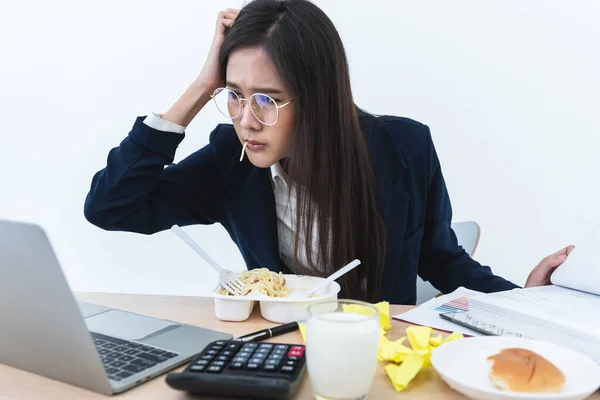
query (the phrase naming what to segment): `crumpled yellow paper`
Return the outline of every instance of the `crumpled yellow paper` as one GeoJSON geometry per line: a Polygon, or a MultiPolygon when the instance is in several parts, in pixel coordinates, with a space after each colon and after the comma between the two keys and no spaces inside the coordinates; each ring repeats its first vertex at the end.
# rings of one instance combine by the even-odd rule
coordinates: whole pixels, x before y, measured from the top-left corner
{"type": "MultiPolygon", "coordinates": [[[[435,348],[451,341],[463,338],[463,334],[455,331],[444,339],[441,334],[430,336],[434,329],[424,326],[411,326],[406,329],[406,336],[394,341],[389,340],[385,335],[387,330],[392,328],[388,302],[381,302],[374,305],[380,313],[380,343],[378,353],[378,360],[389,362],[385,370],[396,391],[403,391],[422,369],[431,366],[430,358],[432,352],[435,348]],[[405,346],[404,342],[408,339],[410,347],[405,346]]],[[[369,315],[370,311],[364,306],[358,305],[343,305],[344,312],[353,312],[369,315]]],[[[299,324],[299,329],[304,342],[306,342],[305,324],[299,324]]]]}
{"type": "Polygon", "coordinates": [[[431,366],[430,358],[433,349],[446,343],[455,340],[463,338],[462,333],[455,332],[443,339],[441,334],[431,336],[432,328],[423,326],[411,326],[405,329],[407,336],[393,342],[389,342],[396,347],[389,351],[385,344],[380,346],[379,359],[385,361],[393,361],[384,368],[396,391],[400,391],[406,388],[422,369],[431,366]],[[411,348],[403,347],[402,342],[408,338],[411,348]]]}
{"type": "MultiPolygon", "coordinates": [[[[378,310],[380,319],[380,326],[386,331],[392,328],[390,317],[389,304],[388,302],[381,302],[374,305],[374,307],[378,310]]],[[[342,309],[346,312],[350,312],[362,314],[367,315],[372,315],[371,309],[365,306],[358,304],[344,304],[342,309]]]]}

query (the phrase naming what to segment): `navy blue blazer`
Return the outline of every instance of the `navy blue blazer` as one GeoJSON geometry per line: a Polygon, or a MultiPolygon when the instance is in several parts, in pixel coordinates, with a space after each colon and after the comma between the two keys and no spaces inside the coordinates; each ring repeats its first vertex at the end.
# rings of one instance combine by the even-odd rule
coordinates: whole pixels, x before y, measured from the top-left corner
{"type": "MultiPolygon", "coordinates": [[[[106,167],[94,175],[85,203],[84,213],[89,222],[103,229],[151,234],[168,229],[174,224],[184,225],[221,223],[238,247],[249,269],[266,267],[273,271],[289,271],[279,257],[275,201],[269,169],[255,167],[246,159],[239,163],[240,144],[232,125],[219,124],[210,135],[210,143],[177,164],[173,164],[175,152],[185,135],[159,131],[145,125],[141,116],[119,146],[110,151],[106,167]]],[[[490,272],[490,268],[473,261],[459,244],[451,226],[452,213],[450,201],[428,127],[413,120],[398,117],[361,115],[361,126],[366,135],[382,202],[384,206],[387,247],[382,283],[382,299],[395,304],[414,304],[416,300],[416,274],[446,294],[461,286],[484,292],[507,290],[518,286],[490,272]]]]}

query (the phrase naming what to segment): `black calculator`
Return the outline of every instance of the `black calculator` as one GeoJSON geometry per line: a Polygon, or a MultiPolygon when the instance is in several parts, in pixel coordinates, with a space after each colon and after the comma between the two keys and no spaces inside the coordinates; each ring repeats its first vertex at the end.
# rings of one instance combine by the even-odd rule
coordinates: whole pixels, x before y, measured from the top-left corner
{"type": "Polygon", "coordinates": [[[306,367],[305,345],[289,344],[246,342],[231,340],[219,340],[211,343],[198,355],[191,362],[182,372],[168,374],[166,380],[168,385],[173,388],[195,394],[217,395],[227,397],[255,399],[288,399],[296,394],[300,386],[306,367]]]}

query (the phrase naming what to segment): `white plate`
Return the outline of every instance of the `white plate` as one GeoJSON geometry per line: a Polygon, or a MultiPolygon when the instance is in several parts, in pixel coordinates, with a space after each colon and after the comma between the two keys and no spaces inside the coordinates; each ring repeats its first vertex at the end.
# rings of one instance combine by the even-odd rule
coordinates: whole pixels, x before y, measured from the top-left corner
{"type": "Polygon", "coordinates": [[[579,353],[561,346],[535,340],[493,336],[486,337],[468,338],[450,342],[441,346],[433,351],[431,361],[434,367],[446,383],[455,390],[472,399],[479,400],[521,399],[526,400],[578,400],[585,399],[596,391],[600,386],[600,366],[590,358],[579,353]],[[505,391],[495,388],[489,379],[490,365],[486,357],[496,354],[501,350],[507,348],[521,348],[533,351],[551,362],[562,371],[565,376],[565,384],[561,393],[522,393],[505,391]]]}

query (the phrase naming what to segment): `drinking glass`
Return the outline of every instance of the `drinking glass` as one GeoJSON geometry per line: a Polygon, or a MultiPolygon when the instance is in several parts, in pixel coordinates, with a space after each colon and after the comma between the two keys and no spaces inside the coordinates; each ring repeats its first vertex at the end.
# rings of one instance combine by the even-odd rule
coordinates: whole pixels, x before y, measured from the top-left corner
{"type": "Polygon", "coordinates": [[[306,351],[308,374],[317,400],[363,400],[367,398],[377,366],[377,358],[380,335],[379,313],[373,305],[359,301],[340,299],[335,299],[313,303],[308,308],[309,317],[306,324],[306,351]]]}

